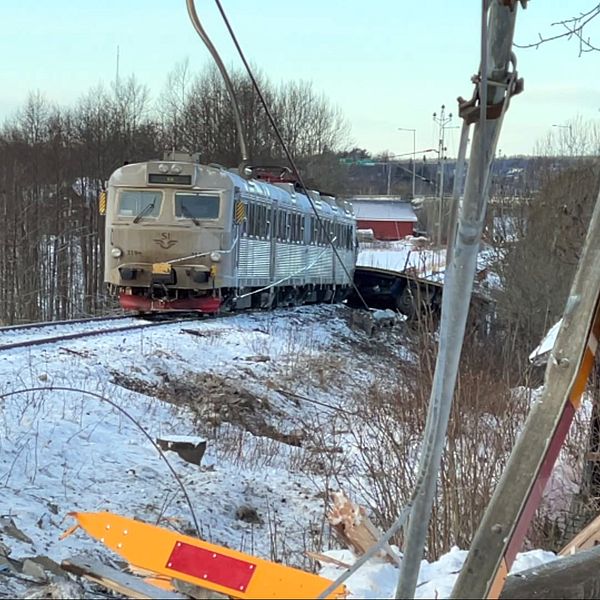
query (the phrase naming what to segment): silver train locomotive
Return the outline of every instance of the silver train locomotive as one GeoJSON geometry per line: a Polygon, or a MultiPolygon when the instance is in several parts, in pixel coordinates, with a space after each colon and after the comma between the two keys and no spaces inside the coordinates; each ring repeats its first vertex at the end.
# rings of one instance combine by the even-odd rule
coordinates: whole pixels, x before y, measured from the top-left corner
{"type": "Polygon", "coordinates": [[[172,153],[164,159],[126,165],[115,171],[109,179],[106,208],[105,280],[124,308],[142,313],[163,310],[180,310],[210,313],[240,308],[282,306],[341,299],[349,292],[356,256],[356,223],[350,204],[315,191],[308,191],[321,219],[322,227],[316,218],[310,202],[293,181],[286,180],[286,172],[265,168],[256,170],[252,179],[242,178],[236,170],[227,170],[218,165],[202,165],[186,154],[172,153]],[[348,274],[335,256],[329,240],[333,242],[348,274]]]}

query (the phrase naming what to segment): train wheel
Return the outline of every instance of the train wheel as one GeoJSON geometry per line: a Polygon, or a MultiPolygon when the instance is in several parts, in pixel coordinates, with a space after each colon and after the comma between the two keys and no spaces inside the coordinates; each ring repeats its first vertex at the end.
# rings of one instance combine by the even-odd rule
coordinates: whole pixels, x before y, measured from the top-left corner
{"type": "Polygon", "coordinates": [[[401,295],[396,298],[396,306],[398,310],[409,318],[414,318],[417,312],[415,304],[415,298],[413,294],[413,290],[407,285],[401,295]]]}

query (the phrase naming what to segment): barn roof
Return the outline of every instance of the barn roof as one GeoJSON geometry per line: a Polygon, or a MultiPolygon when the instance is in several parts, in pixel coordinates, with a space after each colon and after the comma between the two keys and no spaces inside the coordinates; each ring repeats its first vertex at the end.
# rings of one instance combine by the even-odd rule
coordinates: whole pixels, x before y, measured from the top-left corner
{"type": "Polygon", "coordinates": [[[357,198],[351,199],[357,221],[358,220],[389,221],[417,222],[417,218],[410,202],[399,201],[395,200],[369,200],[357,198]]]}

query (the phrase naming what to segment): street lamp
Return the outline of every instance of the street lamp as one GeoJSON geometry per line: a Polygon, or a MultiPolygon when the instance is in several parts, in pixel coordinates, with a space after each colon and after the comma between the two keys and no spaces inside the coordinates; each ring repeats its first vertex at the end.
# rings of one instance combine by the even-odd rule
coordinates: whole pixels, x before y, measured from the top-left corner
{"type": "Polygon", "coordinates": [[[399,127],[398,130],[403,131],[408,131],[413,133],[413,153],[412,160],[413,164],[412,183],[412,197],[414,200],[415,196],[416,172],[415,156],[416,154],[416,129],[412,128],[405,128],[399,127]]]}
{"type": "Polygon", "coordinates": [[[445,130],[452,119],[452,113],[446,115],[445,110],[445,105],[442,105],[440,114],[438,115],[435,111],[433,114],[433,120],[439,127],[439,152],[438,150],[439,164],[441,169],[440,178],[439,203],[437,240],[438,246],[441,246],[442,233],[443,208],[444,186],[445,156],[444,154],[446,150],[444,144],[445,130]]]}

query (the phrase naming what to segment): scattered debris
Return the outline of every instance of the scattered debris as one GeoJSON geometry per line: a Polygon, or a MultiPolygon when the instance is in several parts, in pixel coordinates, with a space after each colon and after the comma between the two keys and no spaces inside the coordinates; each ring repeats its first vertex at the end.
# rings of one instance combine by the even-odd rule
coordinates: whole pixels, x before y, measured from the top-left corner
{"type": "Polygon", "coordinates": [[[406,317],[389,309],[383,310],[354,310],[351,314],[350,325],[353,330],[362,330],[371,338],[377,330],[385,328],[390,329],[396,325],[406,320],[406,317]]]}
{"type": "Polygon", "coordinates": [[[244,358],[245,361],[254,362],[268,362],[272,359],[267,355],[255,355],[253,356],[248,356],[244,358]]]}
{"type": "MultiPolygon", "coordinates": [[[[158,599],[184,599],[185,596],[177,592],[167,590],[151,585],[138,577],[107,566],[96,560],[84,556],[62,561],[62,569],[100,585],[108,589],[131,598],[158,599]]],[[[82,596],[71,596],[76,599],[82,596]]],[[[36,596],[37,599],[44,596],[36,596]]]]}
{"type": "Polygon", "coordinates": [[[178,454],[184,460],[191,464],[200,465],[203,456],[206,450],[207,442],[203,438],[192,436],[187,436],[171,435],[156,439],[157,445],[164,451],[172,451],[178,454]]]}
{"type": "Polygon", "coordinates": [[[264,522],[260,516],[255,508],[249,505],[242,505],[237,508],[236,513],[236,517],[237,519],[250,524],[263,524],[264,522]]]}
{"type": "Polygon", "coordinates": [[[29,588],[25,593],[23,598],[30,600],[45,599],[55,599],[76,600],[84,597],[84,588],[78,584],[72,581],[63,581],[57,580],[41,587],[39,586],[29,588]]]}
{"type": "Polygon", "coordinates": [[[6,535],[18,540],[29,544],[33,544],[33,541],[23,532],[17,527],[14,521],[10,516],[5,515],[0,517],[0,531],[6,535]]]}

